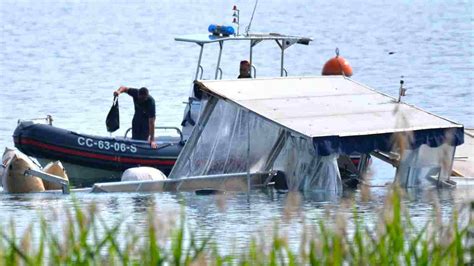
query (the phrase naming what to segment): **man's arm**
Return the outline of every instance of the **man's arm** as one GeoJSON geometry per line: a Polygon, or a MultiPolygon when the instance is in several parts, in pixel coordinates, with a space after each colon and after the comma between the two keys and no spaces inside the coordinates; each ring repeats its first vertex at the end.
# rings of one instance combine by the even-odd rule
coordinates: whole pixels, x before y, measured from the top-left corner
{"type": "Polygon", "coordinates": [[[128,92],[128,89],[130,88],[123,86],[120,87],[120,88],[115,91],[114,92],[114,96],[118,96],[120,94],[124,92],[128,92]]]}
{"type": "Polygon", "coordinates": [[[148,119],[149,127],[149,142],[152,148],[155,149],[157,148],[157,145],[155,141],[155,135],[154,137],[155,127],[155,117],[152,117],[148,119]]]}

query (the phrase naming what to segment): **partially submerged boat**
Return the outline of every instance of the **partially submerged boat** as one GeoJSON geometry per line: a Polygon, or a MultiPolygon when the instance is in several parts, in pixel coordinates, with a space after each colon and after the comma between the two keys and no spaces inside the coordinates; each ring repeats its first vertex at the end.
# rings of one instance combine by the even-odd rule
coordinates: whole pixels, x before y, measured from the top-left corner
{"type": "MultiPolygon", "coordinates": [[[[199,90],[191,90],[190,95],[183,114],[182,128],[172,127],[156,127],[160,130],[177,131],[175,135],[160,135],[156,140],[158,145],[158,149],[152,149],[146,141],[134,140],[127,137],[127,133],[122,137],[110,137],[85,134],[53,126],[51,117],[47,118],[46,123],[37,123],[31,120],[19,121],[18,125],[13,134],[14,143],[17,148],[29,156],[35,157],[43,165],[54,160],[60,160],[68,171],[68,175],[72,184],[77,187],[85,187],[97,182],[119,181],[123,171],[132,167],[145,166],[157,168],[165,174],[169,174],[177,158],[200,116],[206,101],[198,94],[199,90]]],[[[308,44],[312,40],[306,37],[272,33],[268,34],[255,34],[223,36],[212,34],[202,34],[181,36],[174,39],[179,42],[194,43],[200,46],[200,50],[196,69],[195,80],[199,79],[204,74],[204,69],[201,63],[204,46],[215,44],[219,44],[218,59],[215,71],[215,79],[222,79],[222,70],[220,62],[225,42],[239,41],[248,42],[250,46],[250,52],[249,59],[251,64],[253,56],[253,47],[261,42],[268,41],[277,43],[281,53],[281,62],[280,66],[281,76],[285,76],[289,73],[284,66],[284,53],[287,48],[295,44],[308,44]]],[[[253,76],[256,77],[256,67],[252,65],[253,76]]]]}
{"type": "MultiPolygon", "coordinates": [[[[176,41],[196,44],[200,47],[194,80],[202,80],[204,69],[201,64],[204,47],[213,44],[218,44],[218,55],[215,69],[211,69],[216,81],[195,81],[184,111],[181,128],[163,127],[177,132],[176,136],[161,136],[157,139],[158,149],[152,149],[147,142],[134,140],[124,137],[108,137],[83,134],[55,127],[51,123],[41,124],[30,121],[20,121],[14,133],[15,146],[26,154],[37,158],[43,165],[52,160],[61,160],[73,185],[80,187],[90,186],[97,182],[118,181],[126,169],[142,166],[154,167],[169,175],[171,179],[148,182],[145,189],[144,183],[124,182],[118,185],[118,191],[126,183],[128,187],[125,191],[166,190],[192,190],[208,186],[213,187],[228,183],[231,189],[242,188],[239,182],[247,180],[243,187],[277,184],[280,190],[316,188],[339,190],[343,186],[355,186],[362,181],[372,156],[384,159],[398,168],[397,179],[408,186],[415,185],[413,169],[421,167],[416,162],[421,157],[427,165],[425,175],[436,176],[438,181],[447,181],[452,162],[434,167],[435,156],[429,160],[425,154],[454,154],[454,147],[463,142],[462,126],[402,103],[393,98],[375,91],[346,77],[347,72],[337,69],[341,64],[339,57],[334,58],[336,70],[329,73],[341,76],[222,81],[221,59],[225,42],[241,41],[248,42],[250,49],[249,59],[253,78],[257,78],[257,68],[253,64],[253,47],[264,41],[275,42],[281,51],[280,76],[285,78],[288,74],[284,63],[286,49],[296,44],[309,45],[311,38],[273,33],[265,34],[248,33],[244,35],[198,34],[176,37],[176,41]],[[415,140],[406,153],[392,149],[394,135],[413,132],[415,140]],[[401,125],[395,121],[406,111],[411,125],[401,125]],[[445,135],[453,131],[454,143],[445,135]],[[426,150],[425,146],[434,147],[438,151],[426,150]]],[[[96,190],[115,191],[115,183],[95,185],[96,190]]]]}
{"type": "Polygon", "coordinates": [[[311,190],[318,189],[337,192],[343,189],[338,158],[342,156],[360,155],[362,159],[357,168],[359,177],[363,177],[367,169],[367,157],[372,154],[383,158],[384,154],[398,155],[396,180],[402,187],[408,187],[429,184],[434,180],[439,184],[449,183],[455,150],[464,141],[463,126],[400,101],[401,96],[397,99],[379,92],[344,76],[313,77],[204,81],[196,82],[207,102],[199,120],[170,174],[168,180],[103,183],[96,184],[92,190],[96,192],[155,191],[247,190],[251,188],[278,184],[279,190],[311,190]]]}
{"type": "MultiPolygon", "coordinates": [[[[152,174],[144,167],[129,169],[129,176],[122,176],[122,182],[99,183],[94,185],[91,192],[144,192],[167,191],[192,191],[203,194],[225,191],[243,191],[251,188],[271,186],[281,191],[296,190],[323,190],[333,192],[340,192],[345,184],[342,176],[341,159],[356,155],[360,158],[360,164],[352,166],[359,180],[363,179],[367,169],[367,158],[371,155],[390,163],[397,168],[396,180],[402,187],[416,187],[430,185],[441,187],[453,187],[456,183],[450,179],[453,162],[465,157],[454,156],[457,146],[470,148],[471,142],[464,143],[464,129],[461,125],[424,111],[374,90],[343,76],[322,76],[320,77],[260,79],[225,81],[200,81],[196,83],[207,103],[194,131],[186,144],[169,176],[152,174]]],[[[39,178],[52,178],[37,170],[38,166],[26,164],[28,158],[14,165],[18,157],[13,150],[7,150],[3,159],[7,163],[6,171],[8,178],[2,178],[7,192],[37,192],[45,190],[47,182],[41,183],[39,178]],[[32,190],[29,186],[36,183],[45,187],[32,190]]],[[[58,180],[57,176],[67,176],[59,163],[59,169],[52,168],[53,181],[57,182],[55,189],[68,184],[58,180]]]]}

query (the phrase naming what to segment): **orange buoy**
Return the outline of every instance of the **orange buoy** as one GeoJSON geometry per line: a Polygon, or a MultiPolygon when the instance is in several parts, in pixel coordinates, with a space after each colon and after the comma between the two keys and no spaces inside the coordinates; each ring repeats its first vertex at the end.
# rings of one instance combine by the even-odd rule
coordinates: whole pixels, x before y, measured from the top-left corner
{"type": "Polygon", "coordinates": [[[348,77],[352,76],[353,73],[352,68],[348,62],[348,61],[343,58],[343,57],[339,56],[339,50],[340,49],[336,48],[336,57],[334,57],[327,61],[324,66],[322,71],[322,75],[343,75],[348,77]]]}

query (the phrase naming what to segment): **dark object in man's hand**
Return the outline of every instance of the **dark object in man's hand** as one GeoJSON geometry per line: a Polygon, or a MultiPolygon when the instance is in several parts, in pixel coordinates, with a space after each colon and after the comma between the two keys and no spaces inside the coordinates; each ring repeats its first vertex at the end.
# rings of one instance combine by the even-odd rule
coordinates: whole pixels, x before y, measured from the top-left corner
{"type": "Polygon", "coordinates": [[[118,98],[116,95],[114,98],[113,104],[108,114],[106,119],[106,123],[107,131],[111,133],[119,129],[120,125],[119,114],[119,109],[118,98]]]}

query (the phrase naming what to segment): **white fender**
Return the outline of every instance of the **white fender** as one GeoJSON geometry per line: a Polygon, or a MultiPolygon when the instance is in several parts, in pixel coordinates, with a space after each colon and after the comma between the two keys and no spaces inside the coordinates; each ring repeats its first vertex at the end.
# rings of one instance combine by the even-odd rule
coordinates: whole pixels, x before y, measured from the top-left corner
{"type": "Polygon", "coordinates": [[[1,160],[7,162],[6,167],[3,172],[2,180],[2,184],[5,192],[12,193],[17,193],[40,192],[45,191],[44,186],[42,181],[40,178],[32,176],[25,176],[24,172],[29,169],[36,170],[40,170],[40,167],[38,166],[27,156],[19,151],[18,150],[6,149],[6,150],[1,160]]]}
{"type": "Polygon", "coordinates": [[[18,149],[6,147],[4,153],[2,157],[2,164],[6,166],[13,156],[16,150],[18,149]]]}
{"type": "MultiPolygon", "coordinates": [[[[43,170],[45,172],[62,178],[68,180],[68,177],[65,169],[60,161],[54,161],[56,162],[51,162],[46,165],[43,170]]],[[[54,183],[43,180],[43,185],[44,183],[45,190],[58,190],[62,189],[62,185],[54,183]]]]}
{"type": "Polygon", "coordinates": [[[128,169],[122,174],[121,181],[136,181],[155,180],[163,180],[167,179],[166,175],[163,174],[160,170],[150,167],[136,167],[134,168],[130,168],[128,169]]]}
{"type": "Polygon", "coordinates": [[[16,148],[12,148],[6,147],[1,161],[2,166],[0,168],[0,186],[3,186],[3,178],[5,174],[6,176],[6,168],[8,164],[13,157],[14,155],[17,150],[16,148]]]}

